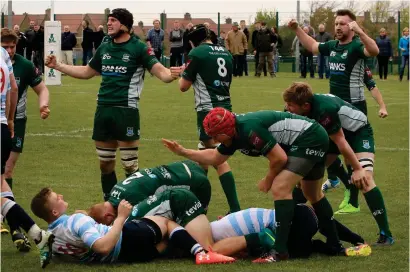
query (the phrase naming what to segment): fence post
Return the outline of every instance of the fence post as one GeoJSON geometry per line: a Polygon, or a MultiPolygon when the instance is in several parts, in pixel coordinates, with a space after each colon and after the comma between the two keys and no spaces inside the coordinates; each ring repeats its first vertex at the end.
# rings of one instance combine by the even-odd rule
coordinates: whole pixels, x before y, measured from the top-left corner
{"type": "MultiPolygon", "coordinates": [[[[400,41],[400,37],[401,39],[400,34],[401,33],[400,30],[401,29],[400,22],[401,18],[400,13],[400,11],[398,11],[398,44],[400,41]]],[[[401,60],[402,60],[401,55],[401,50],[398,50],[398,70],[400,74],[401,60]]]]}
{"type": "Polygon", "coordinates": [[[3,11],[1,14],[1,26],[4,27],[5,27],[5,15],[3,11]]]}
{"type": "MultiPolygon", "coordinates": [[[[276,25],[278,32],[279,30],[279,13],[277,10],[276,15],[276,25]]],[[[276,61],[277,65],[277,71],[275,72],[279,72],[280,60],[281,59],[278,59],[273,61],[276,61]]],[[[276,50],[277,54],[276,53],[276,58],[279,58],[279,50],[276,50]]]]}
{"type": "MultiPolygon", "coordinates": [[[[164,32],[164,36],[165,34],[165,30],[166,32],[165,27],[166,25],[164,13],[161,13],[160,16],[161,26],[161,28],[164,32]]],[[[161,61],[162,65],[166,66],[166,63],[164,62],[165,48],[164,43],[162,43],[162,50],[161,61]]]]}
{"type": "Polygon", "coordinates": [[[278,30],[279,28],[279,12],[276,12],[276,26],[278,30]]]}
{"type": "Polygon", "coordinates": [[[217,28],[218,38],[220,35],[220,12],[218,12],[218,23],[217,28]]]}

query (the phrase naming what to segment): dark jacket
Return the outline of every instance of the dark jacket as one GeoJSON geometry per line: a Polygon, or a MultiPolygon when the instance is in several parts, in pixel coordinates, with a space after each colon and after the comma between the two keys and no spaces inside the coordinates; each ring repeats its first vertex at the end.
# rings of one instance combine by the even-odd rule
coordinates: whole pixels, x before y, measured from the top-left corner
{"type": "Polygon", "coordinates": [[[213,44],[216,45],[218,44],[218,38],[214,31],[210,30],[210,37],[213,44]]]}
{"type": "Polygon", "coordinates": [[[320,43],[326,42],[332,40],[332,38],[330,34],[326,32],[318,32],[316,35],[315,40],[320,43]]]}
{"type": "Polygon", "coordinates": [[[100,45],[102,41],[106,35],[103,30],[99,30],[101,31],[93,32],[94,40],[93,38],[94,42],[94,48],[97,49],[100,45]]]}
{"type": "Polygon", "coordinates": [[[252,33],[252,46],[254,50],[257,50],[257,38],[258,30],[254,30],[252,33]]]}
{"type": "Polygon", "coordinates": [[[21,55],[24,56],[24,49],[26,48],[27,44],[27,40],[23,32],[19,32],[18,34],[17,32],[18,37],[18,41],[16,47],[16,53],[21,55]]]}
{"type": "Polygon", "coordinates": [[[380,36],[376,38],[376,43],[379,49],[379,56],[391,57],[393,52],[392,50],[392,46],[391,41],[387,36],[380,36]]]}
{"type": "Polygon", "coordinates": [[[44,52],[44,31],[41,29],[36,32],[32,43],[32,47],[34,51],[37,51],[44,52]]]}
{"type": "Polygon", "coordinates": [[[87,28],[83,29],[83,40],[81,44],[82,48],[85,49],[93,49],[93,32],[89,27],[85,27],[87,28]]]}
{"type": "Polygon", "coordinates": [[[61,50],[67,50],[72,51],[73,49],[73,47],[75,47],[77,43],[77,40],[74,34],[70,32],[63,32],[61,38],[61,50]]]}
{"type": "Polygon", "coordinates": [[[35,33],[34,29],[27,29],[24,34],[27,40],[27,48],[32,48],[32,44],[35,37],[35,33]]]}
{"type": "Polygon", "coordinates": [[[245,35],[246,35],[247,41],[249,41],[250,34],[248,28],[246,28],[246,27],[242,30],[245,35]]]}
{"type": "Polygon", "coordinates": [[[184,53],[187,53],[188,54],[192,49],[191,43],[190,45],[188,38],[188,35],[190,31],[191,30],[186,29],[183,35],[183,43],[184,53]]]}
{"type": "Polygon", "coordinates": [[[271,45],[272,43],[276,43],[277,41],[277,37],[270,29],[266,28],[266,29],[262,30],[264,29],[259,30],[257,34],[257,51],[260,52],[271,52],[273,51],[273,47],[271,45]]]}

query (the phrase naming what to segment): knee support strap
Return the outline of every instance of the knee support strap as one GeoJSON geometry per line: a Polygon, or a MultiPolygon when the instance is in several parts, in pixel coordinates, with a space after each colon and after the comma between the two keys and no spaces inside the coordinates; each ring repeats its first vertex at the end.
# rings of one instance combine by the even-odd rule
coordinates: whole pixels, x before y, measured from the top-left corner
{"type": "Polygon", "coordinates": [[[120,148],[121,161],[124,171],[125,169],[126,174],[132,174],[137,171],[139,170],[138,159],[138,147],[126,147],[128,148],[123,147],[125,148],[120,148]]]}
{"type": "Polygon", "coordinates": [[[359,160],[359,161],[361,165],[364,170],[373,172],[374,162],[375,161],[371,158],[362,158],[360,159],[359,160]]]}
{"type": "Polygon", "coordinates": [[[115,161],[116,157],[116,149],[114,148],[108,148],[96,147],[96,151],[100,161],[115,161]]]}

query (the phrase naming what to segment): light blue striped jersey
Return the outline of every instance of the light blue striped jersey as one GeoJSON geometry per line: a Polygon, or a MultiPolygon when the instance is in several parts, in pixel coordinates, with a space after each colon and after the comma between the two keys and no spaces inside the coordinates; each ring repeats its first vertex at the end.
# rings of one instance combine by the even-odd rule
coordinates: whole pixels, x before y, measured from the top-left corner
{"type": "Polygon", "coordinates": [[[101,224],[96,223],[91,217],[78,213],[70,216],[66,215],[63,215],[49,225],[48,230],[52,232],[55,236],[55,241],[52,248],[53,254],[60,255],[68,255],[81,262],[93,262],[112,263],[116,261],[120,252],[122,238],[121,237],[114,248],[109,255],[105,256],[98,254],[91,249],[94,243],[108,233],[111,227],[101,224]]]}
{"type": "Polygon", "coordinates": [[[0,115],[1,123],[7,125],[6,110],[6,101],[7,93],[10,89],[10,82],[9,75],[13,73],[13,68],[11,60],[6,50],[2,47],[1,46],[1,51],[0,72],[0,79],[1,103],[0,101],[1,107],[1,111],[0,115]]]}
{"type": "Polygon", "coordinates": [[[218,241],[225,238],[246,235],[252,233],[257,233],[261,231],[266,228],[275,229],[275,210],[259,208],[250,208],[245,210],[239,211],[228,215],[217,221],[211,222],[211,227],[214,240],[218,241]]]}

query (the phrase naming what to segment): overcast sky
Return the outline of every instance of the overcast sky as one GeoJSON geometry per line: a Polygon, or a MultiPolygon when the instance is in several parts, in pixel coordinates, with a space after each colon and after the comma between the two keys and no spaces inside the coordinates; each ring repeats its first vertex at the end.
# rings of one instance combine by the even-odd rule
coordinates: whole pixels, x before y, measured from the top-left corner
{"type": "MultiPolygon", "coordinates": [[[[245,1],[241,0],[208,0],[204,1],[200,0],[196,1],[178,0],[180,1],[164,0],[136,1],[126,1],[122,0],[116,1],[101,1],[93,0],[79,1],[55,0],[54,5],[55,13],[61,14],[98,13],[103,13],[104,8],[112,8],[124,7],[130,10],[134,15],[136,23],[141,20],[146,24],[152,24],[152,19],[157,18],[162,11],[165,11],[169,17],[181,17],[186,12],[190,12],[193,17],[211,18],[216,20],[217,16],[217,12],[221,12],[221,22],[226,17],[231,17],[234,21],[242,19],[253,21],[256,11],[263,9],[272,10],[276,9],[280,12],[279,17],[281,20],[296,17],[296,0],[269,0],[271,1],[249,0],[245,1]]],[[[46,9],[51,7],[51,1],[38,1],[32,0],[18,1],[14,0],[12,4],[15,14],[21,14],[25,12],[33,14],[43,14],[46,9]]],[[[301,0],[301,10],[308,10],[310,1],[305,1],[301,0]]],[[[370,1],[357,1],[363,8],[364,2],[370,3],[370,1]]],[[[341,0],[342,5],[348,1],[341,0]]],[[[398,1],[392,1],[395,5],[398,1]]],[[[3,3],[7,1],[2,0],[3,3]]]]}

